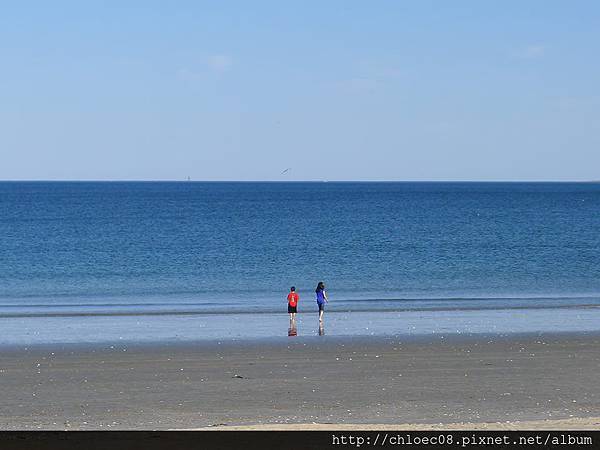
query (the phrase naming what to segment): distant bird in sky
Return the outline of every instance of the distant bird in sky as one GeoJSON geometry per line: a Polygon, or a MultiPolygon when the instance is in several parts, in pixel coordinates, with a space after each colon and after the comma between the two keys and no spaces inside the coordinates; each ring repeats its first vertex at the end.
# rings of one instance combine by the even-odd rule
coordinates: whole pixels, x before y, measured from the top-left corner
{"type": "Polygon", "coordinates": [[[286,173],[292,169],[290,168],[288,168],[284,170],[281,172],[281,176],[282,175],[286,173]]]}

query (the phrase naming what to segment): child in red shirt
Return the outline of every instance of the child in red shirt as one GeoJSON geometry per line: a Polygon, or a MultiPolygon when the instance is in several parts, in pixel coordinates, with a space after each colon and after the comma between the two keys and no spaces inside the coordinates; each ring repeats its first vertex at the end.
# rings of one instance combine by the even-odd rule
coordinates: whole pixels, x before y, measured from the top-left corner
{"type": "Polygon", "coordinates": [[[287,297],[288,307],[288,312],[290,315],[290,321],[295,321],[295,317],[297,312],[297,306],[299,299],[299,295],[295,292],[295,288],[293,285],[290,289],[290,292],[287,297]]]}

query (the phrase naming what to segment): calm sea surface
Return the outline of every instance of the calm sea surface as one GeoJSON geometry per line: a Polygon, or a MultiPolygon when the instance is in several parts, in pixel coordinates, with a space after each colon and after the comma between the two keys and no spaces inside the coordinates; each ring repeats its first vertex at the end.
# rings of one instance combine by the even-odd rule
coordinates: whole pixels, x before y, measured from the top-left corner
{"type": "Polygon", "coordinates": [[[301,296],[300,311],[314,313],[314,286],[321,280],[326,283],[331,301],[328,311],[330,334],[386,334],[451,332],[600,330],[600,183],[174,183],[0,182],[0,331],[0,343],[191,339],[279,335],[286,329],[285,298],[289,286],[296,285],[301,296]]]}

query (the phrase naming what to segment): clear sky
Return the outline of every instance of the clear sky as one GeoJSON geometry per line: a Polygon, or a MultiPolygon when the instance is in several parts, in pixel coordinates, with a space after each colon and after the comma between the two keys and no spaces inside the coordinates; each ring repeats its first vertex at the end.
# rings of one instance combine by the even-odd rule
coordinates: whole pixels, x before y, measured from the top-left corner
{"type": "Polygon", "coordinates": [[[235,180],[600,180],[600,2],[596,1],[299,1],[39,1],[2,2],[0,16],[0,179],[44,179],[235,180]]]}

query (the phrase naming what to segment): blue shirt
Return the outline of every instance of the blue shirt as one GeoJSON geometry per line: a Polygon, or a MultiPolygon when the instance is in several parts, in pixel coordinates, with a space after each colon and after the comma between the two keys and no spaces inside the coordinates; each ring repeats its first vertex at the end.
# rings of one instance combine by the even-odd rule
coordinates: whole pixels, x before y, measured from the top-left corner
{"type": "Polygon", "coordinates": [[[325,302],[324,294],[324,290],[322,289],[320,289],[316,291],[316,299],[317,303],[321,304],[325,302]]]}

